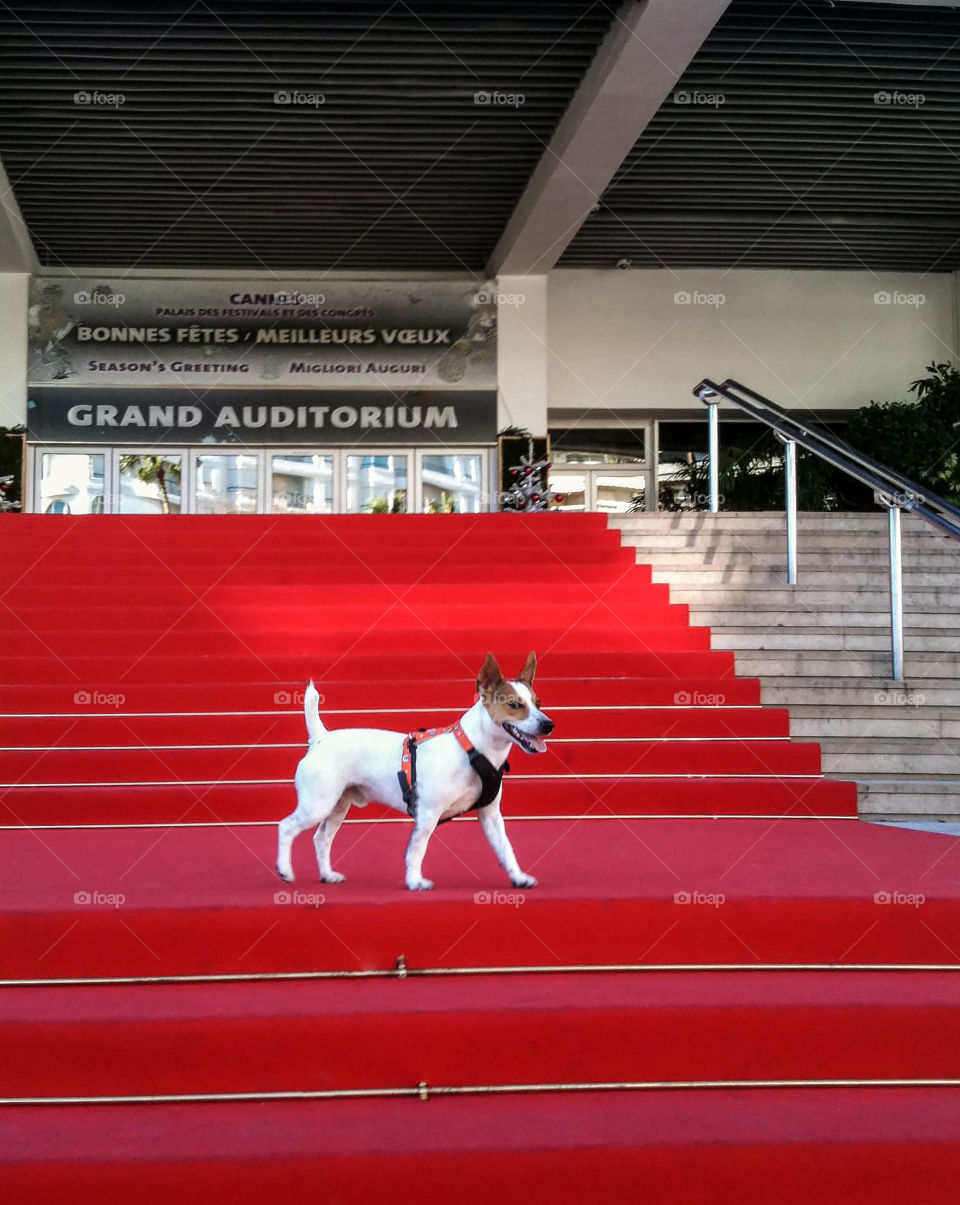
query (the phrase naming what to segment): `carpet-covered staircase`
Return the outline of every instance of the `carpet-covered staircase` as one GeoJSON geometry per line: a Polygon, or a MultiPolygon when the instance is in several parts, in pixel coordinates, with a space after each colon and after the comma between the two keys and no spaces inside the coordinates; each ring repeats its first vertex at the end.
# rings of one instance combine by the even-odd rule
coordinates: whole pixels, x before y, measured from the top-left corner
{"type": "Polygon", "coordinates": [[[853,784],[822,778],[818,745],[790,740],[787,712],[760,706],[758,681],[736,677],[732,652],[717,650],[599,515],[10,519],[1,534],[6,574],[0,611],[0,1176],[6,1201],[257,1201],[304,1190],[326,1201],[448,1199],[654,1201],[954,1201],[960,1172],[960,1060],[949,1041],[960,998],[960,852],[950,838],[858,824],[853,784]],[[296,885],[274,877],[275,822],[293,806],[292,774],[305,745],[301,690],[314,678],[328,726],[448,724],[472,703],[475,674],[488,648],[515,674],[531,646],[541,655],[537,690],[557,727],[544,756],[514,755],[502,806],[520,862],[541,884],[523,892],[506,883],[472,817],[437,830],[424,865],[437,890],[417,896],[402,888],[406,822],[376,805],[350,815],[333,850],[344,884],[319,884],[309,836],[295,848],[296,885]]]}

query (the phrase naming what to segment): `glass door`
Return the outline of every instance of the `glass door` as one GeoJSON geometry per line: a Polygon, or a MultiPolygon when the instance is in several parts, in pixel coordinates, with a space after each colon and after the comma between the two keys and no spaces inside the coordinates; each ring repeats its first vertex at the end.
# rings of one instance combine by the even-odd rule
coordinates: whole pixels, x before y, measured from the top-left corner
{"type": "Polygon", "coordinates": [[[226,453],[203,452],[194,454],[193,512],[200,514],[252,514],[259,512],[259,476],[260,456],[256,453],[226,453]]]}
{"type": "Polygon", "coordinates": [[[419,485],[418,509],[423,513],[478,513],[488,508],[484,468],[485,457],[481,450],[465,449],[456,451],[434,452],[421,450],[417,451],[417,478],[419,485]]]}
{"type": "Polygon", "coordinates": [[[173,451],[166,449],[156,451],[135,449],[113,449],[115,459],[113,481],[115,486],[111,491],[111,508],[114,513],[135,514],[179,514],[183,508],[183,470],[186,456],[182,450],[173,451]]]}
{"type": "Polygon", "coordinates": [[[295,514],[378,513],[475,514],[491,509],[491,449],[484,447],[452,447],[439,444],[432,447],[322,449],[303,447],[227,448],[215,445],[169,448],[125,446],[31,448],[28,464],[32,478],[31,509],[39,513],[88,514],[109,512],[128,515],[167,514],[295,514]]]}
{"type": "Polygon", "coordinates": [[[68,449],[38,453],[37,504],[35,509],[41,513],[85,515],[103,513],[105,500],[105,472],[107,468],[107,458],[104,452],[68,449]]]}
{"type": "Polygon", "coordinates": [[[346,513],[405,513],[408,508],[408,454],[372,450],[361,453],[348,453],[345,458],[346,464],[346,513]]]}
{"type": "Polygon", "coordinates": [[[280,452],[270,455],[271,464],[269,485],[272,513],[291,514],[334,514],[335,484],[335,464],[333,455],[292,454],[280,452]]]}

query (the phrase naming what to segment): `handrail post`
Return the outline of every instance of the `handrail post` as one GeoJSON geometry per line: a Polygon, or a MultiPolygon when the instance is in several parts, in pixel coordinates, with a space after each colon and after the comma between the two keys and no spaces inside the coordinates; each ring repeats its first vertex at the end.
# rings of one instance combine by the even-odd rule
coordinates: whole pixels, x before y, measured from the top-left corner
{"type": "Polygon", "coordinates": [[[901,536],[901,507],[893,505],[888,508],[889,543],[891,642],[892,660],[892,680],[903,681],[904,673],[902,563],[901,536]]]}
{"type": "Polygon", "coordinates": [[[709,463],[709,513],[717,513],[719,509],[719,442],[718,419],[718,403],[712,400],[708,405],[709,435],[708,451],[709,463]]]}
{"type": "Polygon", "coordinates": [[[797,585],[797,487],[796,464],[796,443],[792,440],[785,440],[785,496],[787,551],[787,580],[789,585],[797,585]]]}

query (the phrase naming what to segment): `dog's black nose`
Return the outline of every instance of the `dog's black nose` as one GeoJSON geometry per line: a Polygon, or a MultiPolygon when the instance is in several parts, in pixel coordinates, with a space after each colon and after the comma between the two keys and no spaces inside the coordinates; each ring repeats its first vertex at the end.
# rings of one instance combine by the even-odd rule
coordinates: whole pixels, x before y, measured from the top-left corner
{"type": "Polygon", "coordinates": [[[546,718],[539,721],[539,730],[541,735],[549,735],[553,731],[555,726],[554,722],[546,718]]]}

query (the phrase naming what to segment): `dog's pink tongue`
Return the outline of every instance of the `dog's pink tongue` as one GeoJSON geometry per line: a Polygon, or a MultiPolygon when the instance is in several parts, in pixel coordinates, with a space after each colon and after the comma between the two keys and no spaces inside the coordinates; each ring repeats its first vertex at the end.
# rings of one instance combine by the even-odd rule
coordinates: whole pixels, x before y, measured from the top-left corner
{"type": "Polygon", "coordinates": [[[534,748],[537,753],[542,753],[546,752],[547,748],[546,742],[537,737],[532,737],[531,740],[534,748]]]}

